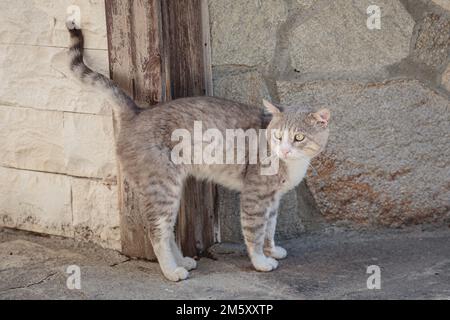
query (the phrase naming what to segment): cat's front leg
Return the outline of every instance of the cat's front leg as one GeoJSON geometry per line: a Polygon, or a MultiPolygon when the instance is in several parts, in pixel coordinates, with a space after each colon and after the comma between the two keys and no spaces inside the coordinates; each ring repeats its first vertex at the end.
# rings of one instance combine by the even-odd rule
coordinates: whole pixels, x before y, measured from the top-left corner
{"type": "Polygon", "coordinates": [[[269,211],[269,215],[266,228],[264,244],[264,252],[266,255],[278,260],[286,258],[288,252],[284,248],[275,245],[275,239],[274,241],[277,220],[278,212],[278,208],[274,208],[269,211]]]}
{"type": "Polygon", "coordinates": [[[243,233],[249,256],[253,265],[256,270],[266,272],[274,270],[278,267],[278,261],[265,255],[264,252],[264,246],[265,232],[267,224],[268,214],[267,208],[261,206],[261,202],[259,199],[246,195],[241,195],[241,221],[243,233]]]}

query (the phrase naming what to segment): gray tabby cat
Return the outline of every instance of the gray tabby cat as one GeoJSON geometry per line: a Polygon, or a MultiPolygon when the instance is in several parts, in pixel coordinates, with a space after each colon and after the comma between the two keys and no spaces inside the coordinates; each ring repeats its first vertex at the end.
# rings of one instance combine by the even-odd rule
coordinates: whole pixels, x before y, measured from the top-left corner
{"type": "Polygon", "coordinates": [[[207,179],[241,193],[241,224],[249,256],[254,267],[259,271],[272,271],[278,267],[277,259],[284,259],[287,254],[286,250],[276,245],[274,239],[278,208],[281,196],[299,184],[305,175],[311,159],[319,154],[325,147],[328,136],[328,122],[331,116],[327,108],[316,111],[288,107],[283,110],[266,101],[264,105],[270,115],[268,127],[263,109],[212,97],[185,98],[164,103],[150,109],[142,109],[109,79],[87,67],[83,61],[83,35],[80,29],[70,29],[71,45],[70,50],[71,68],[77,76],[85,82],[98,87],[113,97],[116,103],[114,110],[115,117],[119,122],[119,131],[116,146],[118,157],[127,178],[141,194],[141,211],[156,255],[165,278],[174,281],[184,280],[189,276],[188,271],[196,268],[196,260],[183,256],[175,241],[174,228],[183,188],[183,183],[188,176],[193,176],[199,179],[207,179]],[[192,132],[195,121],[202,121],[203,130],[214,128],[225,134],[225,129],[262,129],[267,127],[269,133],[268,140],[271,147],[271,156],[280,159],[278,172],[273,175],[260,175],[261,160],[254,164],[175,164],[171,159],[171,152],[176,143],[170,138],[175,129],[184,128],[192,132]]]}

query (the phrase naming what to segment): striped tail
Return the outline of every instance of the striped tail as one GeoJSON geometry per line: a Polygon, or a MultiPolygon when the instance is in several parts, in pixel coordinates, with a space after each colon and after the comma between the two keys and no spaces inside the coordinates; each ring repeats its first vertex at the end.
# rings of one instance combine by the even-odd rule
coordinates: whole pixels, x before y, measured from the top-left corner
{"type": "Polygon", "coordinates": [[[99,73],[94,71],[85,65],[83,57],[84,39],[81,29],[69,28],[71,39],[71,44],[69,49],[70,57],[70,68],[82,81],[106,91],[116,102],[114,107],[121,120],[130,120],[136,116],[141,110],[137,104],[121,89],[111,80],[99,73]]]}

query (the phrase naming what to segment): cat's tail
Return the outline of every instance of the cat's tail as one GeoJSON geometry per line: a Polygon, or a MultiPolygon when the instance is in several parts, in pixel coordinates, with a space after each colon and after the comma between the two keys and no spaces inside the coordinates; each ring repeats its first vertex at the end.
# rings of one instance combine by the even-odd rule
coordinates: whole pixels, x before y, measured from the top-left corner
{"type": "Polygon", "coordinates": [[[133,118],[142,110],[130,97],[111,80],[103,75],[90,69],[84,62],[83,56],[84,40],[82,31],[72,26],[73,27],[68,27],[70,34],[71,42],[69,50],[70,60],[70,69],[84,82],[99,88],[109,94],[113,98],[116,103],[114,103],[114,111],[119,115],[120,119],[129,120],[133,118]]]}

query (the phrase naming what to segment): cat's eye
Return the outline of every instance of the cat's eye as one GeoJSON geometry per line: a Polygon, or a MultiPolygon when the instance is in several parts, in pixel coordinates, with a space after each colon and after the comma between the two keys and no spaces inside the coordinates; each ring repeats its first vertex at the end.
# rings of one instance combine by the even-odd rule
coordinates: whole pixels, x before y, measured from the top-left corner
{"type": "Polygon", "coordinates": [[[274,133],[274,137],[279,140],[283,139],[282,138],[282,132],[280,131],[275,131],[274,133]]]}
{"type": "Polygon", "coordinates": [[[296,134],[294,138],[296,142],[300,142],[304,140],[305,140],[305,135],[301,134],[296,134]]]}

